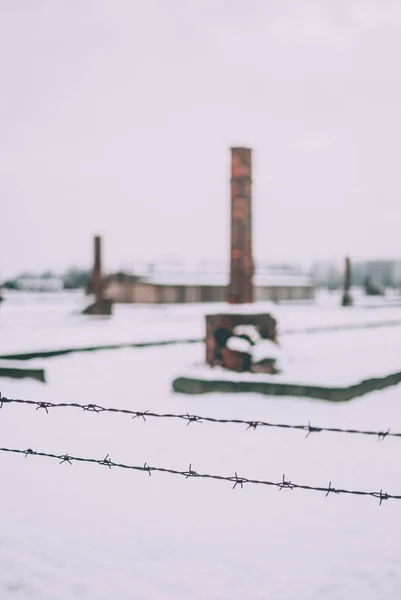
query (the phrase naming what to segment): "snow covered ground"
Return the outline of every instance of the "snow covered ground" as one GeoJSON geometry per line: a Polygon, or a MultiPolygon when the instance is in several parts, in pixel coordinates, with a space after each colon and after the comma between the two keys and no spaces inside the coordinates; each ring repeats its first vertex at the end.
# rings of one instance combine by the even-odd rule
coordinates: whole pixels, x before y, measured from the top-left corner
{"type": "MultiPolygon", "coordinates": [[[[41,350],[150,341],[181,339],[202,339],[206,333],[203,315],[223,310],[225,305],[219,304],[153,305],[115,305],[113,318],[98,318],[81,316],[79,312],[88,302],[81,292],[38,294],[9,292],[0,310],[0,355],[41,350]]],[[[286,333],[324,328],[353,327],[382,324],[401,325],[401,296],[365,299],[357,290],[353,292],[358,305],[351,309],[339,309],[340,298],[337,293],[319,295],[316,303],[285,303],[278,305],[267,303],[257,303],[261,311],[273,312],[278,319],[280,333],[286,333]]]]}
{"type": "MultiPolygon", "coordinates": [[[[0,453],[1,492],[0,497],[0,599],[175,600],[299,600],[335,599],[394,600],[401,596],[401,501],[389,500],[382,504],[372,498],[272,489],[249,485],[233,490],[229,483],[159,474],[148,474],[77,463],[60,465],[51,459],[0,453]]],[[[0,446],[102,458],[108,453],[115,462],[188,469],[189,463],[200,472],[281,480],[283,473],[295,483],[340,487],[400,494],[400,440],[388,438],[380,444],[375,438],[319,433],[305,440],[303,432],[259,429],[250,432],[237,425],[185,424],[174,420],[135,420],[120,414],[94,414],[66,408],[46,412],[11,403],[0,410],[0,446]]],[[[171,393],[171,382],[185,364],[203,360],[203,344],[188,346],[123,350],[73,355],[45,360],[48,384],[0,379],[0,391],[6,396],[58,402],[73,401],[144,410],[166,411],[224,417],[331,426],[401,430],[401,386],[340,405],[300,399],[260,397],[256,395],[211,395],[194,398],[171,393]]],[[[84,323],[79,317],[69,317],[71,298],[62,308],[43,302],[42,310],[29,300],[23,309],[3,305],[0,314],[1,352],[11,352],[11,347],[26,350],[44,344],[75,345],[75,340],[102,339],[114,344],[119,336],[138,335],[160,336],[161,329],[170,335],[178,329],[188,338],[203,333],[202,307],[118,308],[115,320],[84,323]]],[[[390,354],[397,353],[401,339],[401,327],[282,337],[294,352],[303,347],[313,371],[313,344],[319,348],[321,362],[335,344],[354,341],[355,361],[363,361],[375,341],[390,354]]],[[[401,320],[400,308],[341,310],[325,299],[317,309],[309,306],[277,306],[281,329],[299,327],[401,320]]]]}

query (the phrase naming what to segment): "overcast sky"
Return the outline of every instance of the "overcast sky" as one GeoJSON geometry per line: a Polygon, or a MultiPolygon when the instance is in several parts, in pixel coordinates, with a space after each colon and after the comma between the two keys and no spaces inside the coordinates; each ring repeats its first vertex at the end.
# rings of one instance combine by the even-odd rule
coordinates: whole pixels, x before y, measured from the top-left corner
{"type": "Polygon", "coordinates": [[[260,260],[307,260],[349,254],[353,257],[401,257],[400,211],[401,189],[401,0],[0,0],[0,276],[24,270],[61,269],[72,264],[90,265],[93,233],[104,234],[106,268],[128,267],[137,259],[155,259],[168,256],[227,259],[229,243],[229,147],[236,144],[254,148],[254,256],[260,260]]]}

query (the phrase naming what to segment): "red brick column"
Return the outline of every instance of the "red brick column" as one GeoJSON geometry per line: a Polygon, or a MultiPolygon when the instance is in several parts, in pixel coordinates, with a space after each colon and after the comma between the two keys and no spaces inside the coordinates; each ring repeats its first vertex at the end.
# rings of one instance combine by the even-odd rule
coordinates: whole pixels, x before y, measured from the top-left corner
{"type": "Polygon", "coordinates": [[[253,271],[252,242],[251,181],[251,148],[231,148],[231,257],[230,280],[228,291],[228,301],[233,304],[253,302],[253,271]]]}
{"type": "Polygon", "coordinates": [[[101,252],[101,236],[94,236],[94,262],[92,274],[92,293],[95,295],[96,299],[103,299],[103,286],[102,275],[101,252]]]}

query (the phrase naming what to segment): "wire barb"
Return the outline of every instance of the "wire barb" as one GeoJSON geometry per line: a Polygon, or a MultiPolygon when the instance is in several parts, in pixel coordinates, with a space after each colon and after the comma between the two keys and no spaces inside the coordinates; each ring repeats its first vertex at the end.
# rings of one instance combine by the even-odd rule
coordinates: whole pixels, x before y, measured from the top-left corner
{"type": "Polygon", "coordinates": [[[198,477],[198,473],[196,471],[192,470],[192,466],[193,465],[189,464],[189,468],[187,472],[185,474],[187,480],[190,477],[198,477]]]}
{"type": "Polygon", "coordinates": [[[259,422],[257,421],[252,421],[248,423],[248,427],[245,429],[247,430],[251,429],[256,430],[259,425],[259,422]]]}
{"type": "Polygon", "coordinates": [[[111,460],[109,456],[109,454],[107,454],[103,460],[103,461],[100,462],[101,465],[107,466],[111,469],[112,465],[113,467],[113,462],[111,460]]]}
{"type": "MultiPolygon", "coordinates": [[[[72,465],[72,462],[70,461],[74,460],[73,457],[72,457],[67,454],[63,455],[65,456],[60,456],[61,460],[59,464],[67,463],[71,465],[72,465]]],[[[37,454],[35,453],[31,452],[34,454],[37,454]]]]}
{"type": "Polygon", "coordinates": [[[100,412],[104,411],[103,407],[99,406],[95,404],[82,405],[83,411],[90,412],[100,413],[100,412]]]}
{"type": "Polygon", "coordinates": [[[185,418],[187,421],[186,427],[192,423],[201,423],[202,425],[202,417],[197,416],[195,415],[191,415],[187,414],[185,417],[185,418]]]}
{"type": "Polygon", "coordinates": [[[381,506],[383,501],[386,500],[388,500],[390,496],[387,493],[383,493],[383,492],[381,489],[380,492],[371,494],[373,495],[373,496],[379,499],[379,506],[381,506]]]}
{"type": "Polygon", "coordinates": [[[151,476],[151,473],[152,467],[148,466],[146,462],[145,462],[143,467],[142,468],[143,471],[148,472],[149,476],[151,476]]]}
{"type": "Polygon", "coordinates": [[[146,416],[149,412],[150,411],[140,412],[136,411],[132,418],[133,419],[138,418],[142,418],[145,423],[146,421],[145,414],[146,416]]]}
{"type": "Polygon", "coordinates": [[[309,423],[306,429],[309,431],[305,437],[306,440],[310,435],[312,433],[320,433],[322,430],[322,428],[317,427],[313,427],[310,422],[309,423]]]}
{"type": "Polygon", "coordinates": [[[337,494],[340,492],[331,486],[331,480],[327,489],[327,493],[325,495],[326,498],[330,493],[333,493],[337,494]]]}
{"type": "Polygon", "coordinates": [[[39,402],[37,408],[36,406],[36,410],[43,409],[45,410],[46,414],[48,414],[48,408],[51,407],[51,403],[43,402],[39,402]]]}
{"type": "Polygon", "coordinates": [[[232,489],[235,489],[238,484],[243,490],[243,484],[248,481],[247,479],[238,477],[237,472],[235,472],[235,478],[233,478],[231,479],[235,482],[232,489]]]}
{"type": "Polygon", "coordinates": [[[390,431],[390,427],[386,432],[378,432],[378,440],[379,442],[383,442],[388,435],[391,435],[390,431]]]}
{"type": "Polygon", "coordinates": [[[288,489],[293,490],[296,486],[290,481],[286,481],[285,478],[285,474],[283,474],[283,477],[282,482],[279,486],[279,491],[282,491],[282,489],[288,489]]]}

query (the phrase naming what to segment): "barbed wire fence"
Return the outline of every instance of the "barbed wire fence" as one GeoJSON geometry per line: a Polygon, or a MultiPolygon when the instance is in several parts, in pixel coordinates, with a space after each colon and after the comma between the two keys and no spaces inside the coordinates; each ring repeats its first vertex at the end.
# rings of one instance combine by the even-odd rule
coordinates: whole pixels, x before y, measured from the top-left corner
{"type": "MultiPolygon", "coordinates": [[[[45,457],[58,460],[60,465],[66,463],[71,465],[75,462],[96,464],[103,466],[146,472],[150,475],[154,472],[183,476],[187,479],[193,477],[205,479],[224,481],[233,483],[233,490],[237,487],[243,488],[245,484],[255,484],[282,489],[312,491],[324,493],[326,497],[332,494],[342,494],[360,496],[368,496],[378,499],[380,505],[386,500],[390,499],[401,500],[401,495],[388,494],[382,490],[373,492],[333,487],[331,480],[328,486],[318,486],[293,483],[283,475],[282,480],[277,482],[238,476],[237,471],[234,475],[228,476],[205,473],[200,473],[194,470],[190,464],[188,469],[184,471],[170,468],[151,466],[146,463],[142,466],[125,464],[112,461],[108,453],[103,459],[88,458],[66,454],[61,455],[53,453],[37,451],[30,448],[25,450],[1,447],[0,452],[30,456],[45,457]]],[[[60,408],[73,408],[92,413],[117,413],[127,415],[134,419],[138,418],[146,422],[147,418],[176,419],[183,421],[187,426],[193,423],[237,424],[246,426],[247,430],[255,430],[259,427],[298,430],[306,432],[306,439],[312,433],[326,432],[377,437],[380,442],[388,437],[401,438],[401,433],[386,431],[382,431],[320,427],[309,425],[296,425],[284,423],[272,423],[264,421],[221,418],[186,414],[163,413],[106,407],[95,404],[82,404],[75,402],[54,403],[3,397],[0,392],[0,409],[9,404],[18,404],[32,406],[49,414],[49,410],[60,408]]]]}
{"type": "Polygon", "coordinates": [[[68,403],[59,403],[7,398],[0,394],[0,410],[6,404],[21,404],[36,407],[36,410],[43,410],[48,414],[50,409],[65,408],[73,408],[80,409],[84,411],[98,414],[103,413],[113,413],[122,414],[130,416],[134,419],[138,418],[146,422],[147,418],[162,419],[174,419],[183,421],[187,426],[193,423],[199,423],[230,424],[246,426],[246,430],[255,430],[258,428],[275,428],[301,431],[306,432],[306,438],[313,433],[332,433],[358,435],[374,437],[377,437],[378,441],[384,441],[387,437],[391,437],[401,439],[401,432],[391,432],[390,428],[385,431],[332,427],[314,426],[310,422],[306,425],[302,424],[274,423],[258,420],[250,420],[223,418],[186,414],[162,413],[153,412],[149,410],[141,411],[111,407],[106,407],[95,404],[82,404],[74,402],[68,403]]]}
{"type": "Polygon", "coordinates": [[[391,499],[397,500],[401,500],[401,495],[394,495],[386,493],[381,490],[378,492],[372,492],[339,488],[333,487],[331,480],[328,486],[314,486],[294,483],[283,475],[282,480],[277,482],[265,480],[247,478],[239,476],[237,472],[232,476],[227,476],[205,473],[201,473],[194,470],[190,464],[188,469],[184,471],[163,467],[151,466],[146,463],[142,466],[113,462],[108,454],[102,459],[88,458],[66,454],[62,455],[38,451],[29,448],[25,450],[9,448],[0,448],[0,452],[10,453],[24,455],[26,459],[29,456],[34,456],[50,458],[59,461],[59,464],[67,464],[71,465],[75,462],[90,463],[108,467],[110,469],[114,467],[124,469],[148,473],[150,477],[153,472],[163,473],[173,475],[177,475],[187,478],[197,478],[231,482],[234,490],[237,486],[241,488],[249,484],[278,488],[280,492],[284,489],[295,490],[313,491],[324,493],[326,497],[332,494],[341,494],[361,496],[369,496],[379,500],[379,505],[382,505],[383,501],[391,499]]]}

